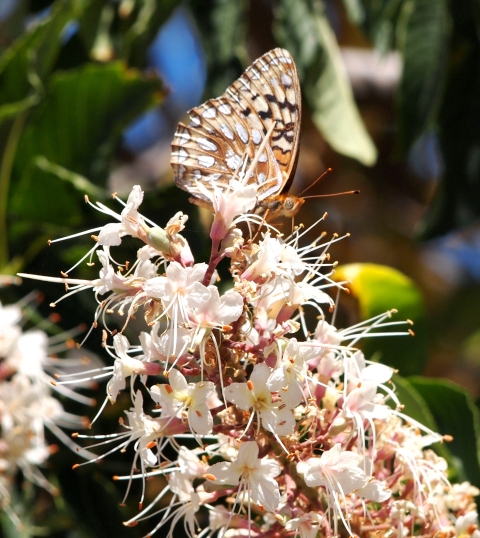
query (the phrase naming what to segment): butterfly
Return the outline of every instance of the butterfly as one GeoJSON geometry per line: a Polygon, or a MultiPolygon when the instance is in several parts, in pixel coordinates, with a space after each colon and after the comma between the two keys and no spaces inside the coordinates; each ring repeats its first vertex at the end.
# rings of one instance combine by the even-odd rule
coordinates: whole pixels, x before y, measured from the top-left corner
{"type": "Polygon", "coordinates": [[[212,191],[214,185],[223,190],[228,189],[230,180],[237,175],[240,179],[254,159],[259,159],[246,183],[254,183],[258,185],[255,213],[269,217],[294,216],[304,202],[303,198],[287,194],[292,182],[298,159],[301,112],[301,94],[298,76],[294,61],[288,50],[277,48],[266,53],[255,61],[238,80],[232,83],[220,97],[211,99],[189,111],[190,125],[179,123],[172,142],[172,154],[171,161],[176,185],[189,192],[193,203],[211,207],[210,201],[197,186],[197,182],[212,191]]]}

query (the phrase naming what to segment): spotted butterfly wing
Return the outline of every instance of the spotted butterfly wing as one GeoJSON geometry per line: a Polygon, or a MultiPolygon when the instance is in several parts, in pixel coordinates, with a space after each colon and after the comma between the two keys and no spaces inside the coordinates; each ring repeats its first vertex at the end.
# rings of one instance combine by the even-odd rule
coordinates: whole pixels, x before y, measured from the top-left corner
{"type": "Polygon", "coordinates": [[[298,76],[293,59],[288,51],[278,48],[268,52],[254,62],[239,79],[229,86],[222,96],[208,101],[188,112],[191,120],[189,125],[179,124],[172,143],[172,165],[176,184],[193,195],[194,199],[208,201],[197,187],[197,181],[208,189],[213,187],[226,188],[236,171],[254,159],[265,135],[274,124],[273,130],[265,150],[260,156],[254,171],[248,182],[258,184],[257,204],[264,204],[269,200],[275,201],[290,185],[295,170],[298,154],[301,110],[301,97],[298,76]]]}

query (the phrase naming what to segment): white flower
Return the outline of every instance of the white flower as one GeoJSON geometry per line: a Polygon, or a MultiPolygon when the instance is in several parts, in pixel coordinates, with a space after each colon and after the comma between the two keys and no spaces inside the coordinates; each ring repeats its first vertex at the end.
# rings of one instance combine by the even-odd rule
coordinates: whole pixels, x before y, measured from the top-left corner
{"type": "Polygon", "coordinates": [[[303,348],[299,346],[295,338],[291,338],[288,342],[280,362],[270,375],[266,386],[272,391],[280,392],[282,400],[292,409],[298,405],[303,399],[303,381],[306,375],[307,369],[304,351],[308,353],[315,353],[313,349],[303,348]]]}
{"type": "Polygon", "coordinates": [[[193,267],[183,267],[177,262],[171,262],[167,268],[165,276],[161,276],[150,279],[145,283],[144,288],[148,298],[159,299],[163,301],[165,309],[162,313],[163,315],[167,314],[172,319],[175,326],[187,321],[186,312],[186,300],[194,283],[201,281],[203,278],[207,269],[207,264],[203,263],[194,265],[193,267]]]}
{"type": "Polygon", "coordinates": [[[239,492],[245,488],[249,493],[249,497],[254,503],[262,506],[265,510],[273,512],[278,507],[280,500],[280,496],[278,483],[273,479],[280,474],[281,469],[278,463],[268,458],[258,459],[259,450],[256,441],[244,442],[240,447],[237,458],[231,462],[223,462],[214,464],[207,469],[206,479],[216,484],[236,485],[240,483],[239,488],[239,492]]]}
{"type": "Polygon", "coordinates": [[[320,526],[324,518],[325,517],[315,512],[311,511],[311,512],[304,514],[299,517],[292,519],[287,522],[285,526],[285,530],[290,531],[296,531],[296,535],[299,534],[301,538],[315,538],[320,530],[320,526]]]}
{"type": "Polygon", "coordinates": [[[103,204],[97,204],[108,212],[107,213],[121,221],[117,224],[112,223],[105,225],[100,232],[98,238],[98,244],[109,246],[117,246],[121,244],[121,238],[126,235],[130,235],[134,237],[138,237],[138,230],[139,222],[142,220],[138,212],[138,208],[143,200],[143,192],[139,185],[135,185],[132,189],[124,209],[119,215],[105,207],[103,204]]]}
{"type": "Polygon", "coordinates": [[[480,531],[477,529],[478,525],[478,515],[476,511],[470,511],[463,515],[458,517],[455,523],[456,536],[460,536],[464,535],[473,538],[480,538],[480,531]]]}
{"type": "Polygon", "coordinates": [[[224,191],[218,187],[213,183],[210,189],[206,189],[198,180],[196,183],[197,187],[204,196],[211,201],[214,211],[214,221],[210,235],[214,241],[221,241],[233,226],[236,217],[247,212],[255,207],[258,185],[254,184],[245,186],[232,184],[224,191]]]}
{"type": "Polygon", "coordinates": [[[8,356],[15,343],[21,334],[21,330],[17,325],[20,321],[22,317],[22,310],[16,305],[3,306],[0,301],[0,356],[4,358],[8,356]]]}
{"type": "Polygon", "coordinates": [[[368,481],[364,471],[359,467],[360,459],[359,455],[350,451],[343,451],[341,444],[338,443],[329,450],[324,452],[320,458],[315,457],[305,461],[300,461],[297,465],[297,472],[302,475],[306,484],[311,487],[320,486],[326,490],[329,505],[333,507],[334,515],[333,519],[335,534],[338,534],[338,519],[340,519],[349,533],[353,534],[347,521],[343,513],[341,499],[345,499],[345,496],[364,487],[368,481]]]}
{"type": "Polygon", "coordinates": [[[154,401],[158,403],[162,406],[162,416],[179,416],[183,410],[186,412],[189,425],[192,431],[198,434],[205,435],[211,432],[213,423],[213,419],[206,402],[209,396],[214,392],[215,388],[214,384],[209,381],[188,384],[184,376],[177,369],[172,369],[169,374],[169,385],[163,384],[153,386],[150,393],[154,401]]]}
{"type": "Polygon", "coordinates": [[[302,461],[297,464],[297,471],[302,474],[307,485],[311,487],[318,486],[322,486],[329,490],[345,495],[355,490],[363,487],[366,483],[367,479],[363,470],[358,467],[361,457],[356,453],[349,451],[343,451],[341,446],[338,442],[336,445],[322,454],[320,458],[311,458],[306,461],[302,461]]]}
{"type": "Polygon", "coordinates": [[[113,404],[115,402],[119,391],[124,389],[126,385],[126,378],[133,375],[157,375],[161,370],[161,364],[154,362],[142,361],[128,356],[127,352],[130,346],[127,338],[119,333],[114,336],[114,346],[117,356],[114,364],[113,375],[107,385],[107,391],[108,397],[113,404]]]}
{"type": "Polygon", "coordinates": [[[129,423],[128,427],[131,431],[131,435],[130,440],[137,438],[135,445],[135,451],[141,456],[142,470],[144,466],[155,466],[158,462],[157,457],[151,450],[156,443],[154,441],[160,437],[162,426],[160,422],[145,414],[143,408],[143,397],[141,391],[137,390],[135,397],[134,406],[130,411],[125,411],[129,423]]]}
{"type": "Polygon", "coordinates": [[[228,290],[221,298],[217,289],[215,286],[205,286],[198,281],[192,285],[187,298],[188,312],[190,321],[193,326],[211,329],[216,327],[221,328],[238,320],[243,311],[243,299],[240,294],[233,290],[228,290]]]}
{"type": "Polygon", "coordinates": [[[203,477],[207,469],[207,465],[197,456],[193,450],[190,450],[183,446],[181,446],[178,453],[177,461],[180,468],[180,473],[190,479],[201,478],[203,477]]]}
{"type": "Polygon", "coordinates": [[[272,395],[267,386],[268,381],[270,374],[270,368],[264,363],[255,365],[253,370],[250,379],[247,383],[233,383],[225,389],[226,398],[244,411],[253,410],[253,414],[257,414],[264,428],[278,435],[283,436],[291,434],[295,426],[295,420],[291,408],[281,402],[273,402],[272,395]]]}

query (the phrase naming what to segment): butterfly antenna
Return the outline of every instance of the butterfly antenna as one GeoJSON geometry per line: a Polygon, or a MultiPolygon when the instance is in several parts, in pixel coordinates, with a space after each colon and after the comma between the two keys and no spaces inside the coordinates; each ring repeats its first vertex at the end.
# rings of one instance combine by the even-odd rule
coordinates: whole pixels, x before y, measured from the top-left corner
{"type": "Polygon", "coordinates": [[[347,191],[338,193],[326,194],[315,195],[303,197],[303,199],[307,199],[323,197],[329,197],[345,195],[356,194],[360,194],[360,190],[350,190],[352,191],[347,191]]]}
{"type": "Polygon", "coordinates": [[[326,171],[321,174],[318,178],[298,195],[296,196],[301,197],[302,197],[302,194],[309,190],[311,188],[319,181],[329,173],[332,172],[332,168],[329,167],[326,171]]]}

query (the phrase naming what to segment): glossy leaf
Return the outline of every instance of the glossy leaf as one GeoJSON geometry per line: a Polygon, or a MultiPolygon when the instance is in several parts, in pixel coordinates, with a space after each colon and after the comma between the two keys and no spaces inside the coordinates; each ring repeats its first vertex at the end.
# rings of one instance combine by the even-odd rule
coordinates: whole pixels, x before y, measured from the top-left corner
{"type": "MultiPolygon", "coordinates": [[[[83,194],[92,194],[97,198],[105,198],[105,193],[91,184],[87,179],[47,160],[41,155],[32,160],[23,172],[21,181],[16,190],[13,207],[16,214],[31,222],[39,223],[43,226],[50,224],[66,227],[80,226],[82,217],[83,194]]],[[[14,228],[12,234],[16,233],[14,228]]]]}
{"type": "MultiPolygon", "coordinates": [[[[404,5],[404,0],[383,0],[379,2],[376,0],[362,0],[363,12],[364,16],[362,24],[364,30],[378,51],[382,54],[386,53],[395,47],[396,33],[396,29],[402,6],[404,5]]],[[[344,0],[344,2],[352,2],[352,0],[344,0]]]]}
{"type": "Polygon", "coordinates": [[[228,0],[194,0],[189,5],[202,34],[203,42],[208,63],[208,86],[206,90],[207,97],[215,97],[223,93],[227,87],[240,75],[244,67],[251,62],[247,55],[245,46],[246,40],[247,1],[243,0],[232,2],[228,0]]]}
{"type": "MultiPolygon", "coordinates": [[[[13,201],[12,208],[15,214],[23,218],[50,222],[59,220],[53,215],[68,212],[68,198],[60,197],[65,188],[59,183],[57,193],[59,197],[48,198],[55,190],[54,175],[63,182],[67,174],[71,174],[69,190],[79,187],[82,193],[89,189],[86,181],[72,181],[73,177],[83,176],[104,184],[110,156],[123,128],[136,114],[152,105],[159,97],[160,84],[157,78],[146,78],[137,71],[126,69],[122,62],[106,65],[88,65],[78,70],[58,74],[53,77],[43,104],[32,118],[20,141],[15,162],[15,174],[21,180],[13,185],[13,201]],[[52,209],[52,200],[65,206],[52,209]],[[39,204],[40,199],[51,203],[39,204]],[[49,169],[39,166],[43,162],[49,169]],[[32,213],[32,203],[36,208],[32,213]]],[[[79,193],[72,193],[72,209],[79,202],[79,193]]],[[[73,211],[66,223],[75,218],[73,211]]]]}
{"type": "MultiPolygon", "coordinates": [[[[434,432],[438,432],[438,427],[434,417],[426,402],[409,380],[400,376],[395,374],[392,379],[395,387],[395,392],[403,407],[401,412],[419,423],[434,432]]],[[[448,449],[448,445],[444,443],[436,443],[433,447],[437,453],[446,459],[450,465],[456,467],[456,462],[448,449]]]]}
{"type": "Polygon", "coordinates": [[[478,2],[463,4],[452,2],[449,5],[452,22],[452,36],[450,41],[449,58],[450,62],[446,84],[438,119],[438,132],[445,171],[440,184],[437,189],[424,225],[423,239],[445,234],[459,228],[463,228],[476,223],[480,215],[480,157],[479,140],[480,110],[480,43],[478,37],[478,2]]]}
{"type": "Polygon", "coordinates": [[[157,34],[159,29],[162,25],[170,16],[175,8],[182,3],[178,0],[163,0],[160,2],[157,0],[139,0],[137,8],[128,19],[132,20],[129,24],[128,29],[124,31],[123,39],[121,41],[121,57],[131,65],[141,68],[145,67],[146,59],[146,50],[157,34]]]}
{"type": "Polygon", "coordinates": [[[356,105],[350,83],[347,76],[336,39],[327,17],[320,4],[312,2],[299,2],[295,0],[280,0],[275,30],[279,43],[290,51],[295,59],[302,83],[302,88],[308,104],[312,112],[312,119],[328,143],[338,152],[353,158],[366,165],[373,165],[377,157],[377,150],[364,125],[356,105]]]}
{"type": "Polygon", "coordinates": [[[465,389],[449,381],[416,377],[411,377],[409,381],[427,404],[438,426],[440,433],[452,435],[454,440],[447,445],[449,450],[458,461],[459,481],[467,480],[478,487],[480,483],[480,413],[473,400],[465,389]]]}
{"type": "Polygon", "coordinates": [[[89,64],[79,69],[54,75],[50,84],[44,102],[30,122],[19,145],[16,163],[17,169],[22,169],[37,155],[43,156],[48,160],[91,179],[100,178],[105,181],[105,172],[108,158],[125,125],[135,116],[159,100],[161,85],[156,77],[147,78],[136,70],[128,69],[121,62],[105,65],[97,65],[89,64]]]}
{"type": "Polygon", "coordinates": [[[447,47],[449,37],[448,28],[449,19],[446,0],[412,0],[404,4],[404,23],[399,26],[400,42],[404,64],[398,97],[399,133],[398,143],[401,150],[406,151],[417,137],[423,132],[430,122],[435,119],[443,89],[443,83],[445,74],[447,47]]]}
{"type": "Polygon", "coordinates": [[[62,32],[70,21],[81,14],[84,8],[89,4],[89,0],[65,0],[55,3],[51,13],[28,32],[23,35],[10,47],[4,53],[0,59],[0,104],[19,102],[32,93],[43,92],[42,84],[53,66],[62,43],[62,32]]]}
{"type": "MultiPolygon", "coordinates": [[[[363,346],[364,351],[368,356],[375,351],[381,354],[380,360],[384,363],[400,369],[401,375],[409,375],[421,372],[426,358],[426,336],[423,299],[414,282],[402,273],[391,267],[373,264],[350,264],[337,267],[334,278],[338,281],[350,281],[349,288],[358,302],[360,319],[365,320],[394,309],[399,313],[393,317],[395,321],[408,320],[415,322],[412,328],[415,333],[415,339],[408,336],[400,336],[384,337],[367,339],[363,346]]],[[[406,331],[411,328],[408,324],[400,327],[394,327],[395,330],[406,331]]]]}

